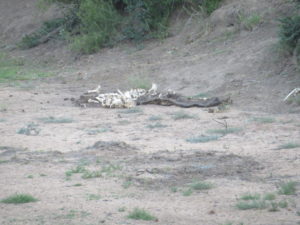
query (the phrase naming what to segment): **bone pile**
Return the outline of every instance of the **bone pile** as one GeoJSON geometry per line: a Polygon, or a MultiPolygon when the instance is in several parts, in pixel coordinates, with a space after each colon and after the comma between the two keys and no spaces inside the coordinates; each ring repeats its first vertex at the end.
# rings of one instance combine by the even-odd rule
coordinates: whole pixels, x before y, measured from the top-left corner
{"type": "Polygon", "coordinates": [[[87,91],[86,94],[96,94],[97,96],[88,99],[88,103],[95,103],[99,104],[103,107],[108,108],[131,108],[136,106],[136,101],[138,98],[147,94],[150,95],[156,95],[157,93],[157,85],[153,83],[151,88],[149,90],[141,89],[132,89],[128,91],[123,92],[117,89],[117,93],[100,93],[101,86],[99,85],[96,89],[87,91]]]}

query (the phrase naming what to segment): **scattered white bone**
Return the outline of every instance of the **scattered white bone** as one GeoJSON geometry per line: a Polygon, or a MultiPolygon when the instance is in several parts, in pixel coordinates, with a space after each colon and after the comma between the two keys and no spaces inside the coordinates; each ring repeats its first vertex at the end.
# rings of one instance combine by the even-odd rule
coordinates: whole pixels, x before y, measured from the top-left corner
{"type": "Polygon", "coordinates": [[[93,90],[89,90],[86,92],[87,94],[96,93],[100,93],[101,85],[97,85],[99,86],[97,88],[93,90]]]}
{"type": "Polygon", "coordinates": [[[284,101],[288,100],[291,96],[295,96],[300,93],[300,88],[296,88],[294,89],[285,97],[284,101]]]}
{"type": "Polygon", "coordinates": [[[152,83],[152,85],[151,89],[148,90],[148,93],[155,95],[157,92],[157,85],[154,83],[152,83]]]}
{"type": "Polygon", "coordinates": [[[92,99],[88,99],[88,103],[98,103],[100,102],[92,99]]]}
{"type": "Polygon", "coordinates": [[[171,95],[175,95],[176,93],[176,92],[170,89],[169,90],[168,88],[167,93],[171,95]]]}

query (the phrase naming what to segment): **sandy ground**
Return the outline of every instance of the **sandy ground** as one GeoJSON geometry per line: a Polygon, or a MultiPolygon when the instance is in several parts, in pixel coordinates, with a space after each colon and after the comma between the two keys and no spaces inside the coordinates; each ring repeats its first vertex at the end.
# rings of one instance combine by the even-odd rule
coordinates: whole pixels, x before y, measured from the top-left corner
{"type": "Polygon", "coordinates": [[[132,110],[75,107],[69,99],[75,94],[66,88],[62,89],[59,85],[41,85],[30,91],[7,87],[1,88],[0,97],[2,99],[0,116],[1,120],[0,132],[1,136],[0,156],[1,190],[0,199],[15,193],[28,193],[38,198],[38,202],[21,205],[0,204],[1,224],[173,224],[225,224],[229,222],[236,224],[293,225],[300,221],[299,214],[299,195],[286,196],[277,194],[280,182],[299,181],[300,161],[299,148],[287,149],[277,149],[281,144],[300,141],[300,117],[296,114],[267,114],[259,112],[245,112],[231,107],[222,113],[210,113],[205,109],[194,108],[188,109],[152,105],[140,106],[132,110]],[[247,192],[263,194],[273,192],[277,195],[276,201],[283,200],[288,202],[288,206],[276,212],[270,212],[269,208],[258,210],[240,210],[235,207],[239,197],[247,192]],[[212,136],[211,129],[225,129],[219,122],[228,123],[228,129],[237,128],[234,132],[205,143],[189,143],[187,139],[202,135],[212,136]],[[155,216],[158,220],[147,222],[131,220],[126,217],[136,207],[143,208],[155,216]],[[101,177],[86,179],[82,178],[82,174],[67,176],[66,172],[76,168],[81,166],[91,171],[101,171],[101,177]],[[199,191],[195,190],[187,197],[184,193],[194,181],[205,181],[214,184],[212,189],[199,191]],[[32,133],[20,134],[20,128],[28,128],[28,124],[35,124],[30,128],[32,133]],[[175,119],[175,115],[185,117],[190,116],[193,118],[175,119]],[[150,126],[160,124],[154,128],[150,126]]]}

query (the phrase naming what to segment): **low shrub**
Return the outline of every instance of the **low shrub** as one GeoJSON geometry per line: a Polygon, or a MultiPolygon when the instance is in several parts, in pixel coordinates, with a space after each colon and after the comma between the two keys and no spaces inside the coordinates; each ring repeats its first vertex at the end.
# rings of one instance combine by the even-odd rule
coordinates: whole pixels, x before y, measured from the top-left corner
{"type": "Polygon", "coordinates": [[[142,41],[146,39],[155,38],[164,38],[168,36],[168,22],[171,14],[179,7],[185,6],[200,9],[208,15],[218,8],[222,0],[153,0],[39,0],[47,4],[55,3],[59,4],[63,7],[67,8],[64,18],[57,19],[44,23],[39,30],[31,34],[26,35],[22,40],[20,44],[20,48],[29,48],[34,47],[42,43],[51,38],[51,32],[56,31],[54,36],[57,37],[60,35],[64,38],[69,37],[72,49],[78,52],[87,54],[95,52],[99,49],[106,46],[110,46],[119,41],[126,40],[142,41]],[[64,32],[67,34],[64,36],[64,32]]]}
{"type": "Polygon", "coordinates": [[[298,15],[294,15],[286,17],[285,17],[279,20],[280,22],[279,36],[281,49],[285,51],[283,52],[288,54],[293,55],[294,61],[295,64],[298,65],[300,60],[299,55],[300,57],[300,41],[299,43],[300,35],[300,16],[298,15]]]}

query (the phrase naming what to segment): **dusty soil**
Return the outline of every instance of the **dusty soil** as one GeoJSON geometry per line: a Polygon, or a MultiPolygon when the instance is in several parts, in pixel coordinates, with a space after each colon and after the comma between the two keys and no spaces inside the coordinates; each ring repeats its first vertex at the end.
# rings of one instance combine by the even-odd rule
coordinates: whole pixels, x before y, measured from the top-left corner
{"type": "MultiPolygon", "coordinates": [[[[0,203],[0,224],[112,224],[141,224],[182,225],[197,224],[214,225],[226,223],[252,225],[294,225],[300,222],[300,209],[299,186],[296,195],[279,195],[278,190],[281,182],[300,181],[300,148],[280,149],[280,145],[300,141],[300,127],[299,106],[287,105],[281,101],[289,91],[300,84],[299,76],[289,59],[280,59],[273,49],[278,40],[275,15],[288,12],[282,1],[265,0],[259,9],[255,8],[257,1],[246,0],[242,5],[237,1],[228,1],[206,21],[214,25],[205,29],[205,22],[199,22],[199,18],[187,18],[179,14],[173,18],[173,36],[164,41],[152,41],[141,46],[123,43],[112,49],[105,49],[95,55],[76,57],[60,43],[54,42],[27,51],[11,50],[12,55],[22,57],[55,69],[56,76],[42,80],[23,82],[21,86],[1,84],[0,93],[0,199],[16,193],[26,193],[38,198],[37,202],[17,205],[0,203]],[[85,90],[95,88],[99,82],[105,91],[130,88],[129,79],[133,76],[141,77],[157,83],[162,90],[170,88],[186,95],[206,94],[210,96],[231,95],[234,103],[217,113],[209,113],[208,109],[168,107],[153,105],[140,106],[133,110],[94,108],[81,108],[74,105],[72,98],[78,98],[85,90]],[[270,211],[270,205],[265,209],[239,210],[236,205],[242,195],[249,192],[262,194],[275,193],[277,202],[285,201],[289,204],[275,212],[270,211]],[[242,29],[236,20],[226,23],[231,11],[239,7],[262,13],[263,21],[251,31],[242,29]],[[126,217],[135,207],[142,208],[156,217],[155,221],[132,220],[126,217]],[[212,189],[189,191],[193,182],[204,181],[213,184],[212,189]],[[191,143],[190,139],[204,136],[216,139],[207,142],[191,143]],[[223,122],[232,132],[225,135],[213,134],[217,130],[224,130],[223,122]],[[185,118],[175,119],[180,115],[185,118]]],[[[0,2],[0,12],[4,32],[0,36],[6,47],[11,47],[11,37],[17,38],[29,27],[37,26],[32,19],[24,20],[23,26],[13,26],[23,17],[56,15],[28,14],[27,10],[34,11],[35,0],[7,5],[4,0],[0,2]],[[5,15],[9,16],[13,10],[16,16],[5,19],[5,15]],[[4,5],[11,10],[2,10],[4,5]]]]}

